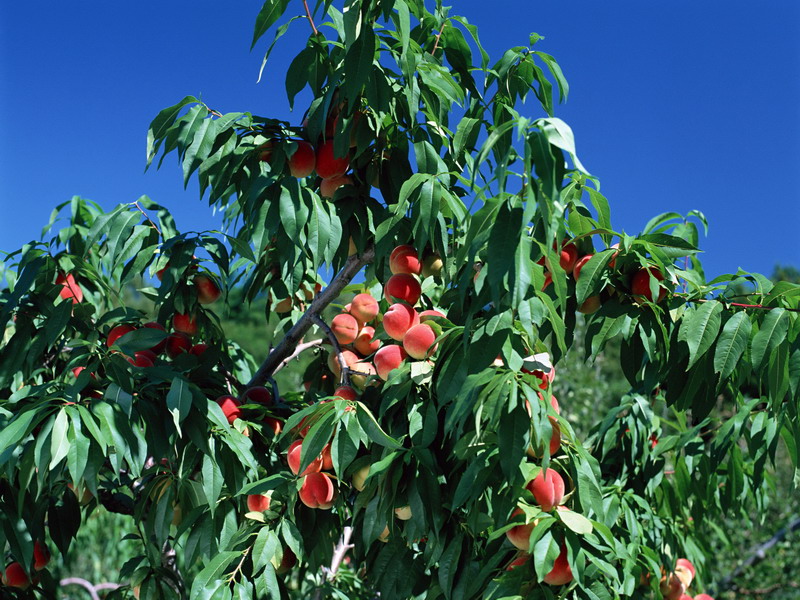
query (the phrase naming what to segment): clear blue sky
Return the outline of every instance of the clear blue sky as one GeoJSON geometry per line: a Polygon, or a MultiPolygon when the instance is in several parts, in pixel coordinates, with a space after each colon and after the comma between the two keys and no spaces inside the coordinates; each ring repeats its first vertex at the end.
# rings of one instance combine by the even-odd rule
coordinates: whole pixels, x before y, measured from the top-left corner
{"type": "MultiPolygon", "coordinates": [[[[800,225],[800,195],[796,181],[800,164],[800,1],[772,0],[767,4],[738,0],[679,0],[668,3],[583,0],[543,3],[527,0],[451,0],[457,11],[479,26],[484,44],[496,60],[508,45],[525,45],[532,30],[546,36],[538,48],[557,57],[571,85],[570,100],[555,112],[573,127],[581,162],[602,181],[616,227],[637,233],[650,217],[663,211],[701,209],[710,221],[710,236],[702,242],[708,276],[743,268],[769,274],[776,263],[800,265],[797,230],[800,225]]],[[[304,106],[291,117],[285,98],[283,75],[291,57],[302,47],[308,31],[299,20],[277,49],[260,85],[256,79],[266,41],[249,53],[254,20],[261,2],[245,0],[229,5],[208,1],[112,3],[86,0],[74,3],[4,2],[0,8],[0,249],[9,251],[38,236],[54,205],[78,194],[110,207],[146,194],[173,210],[182,230],[214,229],[219,222],[192,186],[184,192],[180,168],[169,158],[161,170],[144,173],[146,128],[157,111],[192,93],[223,113],[242,110],[300,121],[304,106]]],[[[300,15],[303,3],[293,0],[289,9],[300,15]]],[[[540,115],[533,100],[530,114],[540,115]]]]}

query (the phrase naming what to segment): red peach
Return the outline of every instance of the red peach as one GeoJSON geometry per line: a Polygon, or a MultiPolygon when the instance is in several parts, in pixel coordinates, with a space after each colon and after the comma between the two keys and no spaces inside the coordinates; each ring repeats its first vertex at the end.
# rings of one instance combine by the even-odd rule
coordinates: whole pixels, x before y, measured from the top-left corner
{"type": "MultiPolygon", "coordinates": [[[[328,366],[335,376],[339,377],[341,373],[341,366],[335,352],[331,352],[328,357],[328,366]]],[[[341,354],[347,366],[351,367],[361,360],[357,354],[349,350],[342,350],[341,354]]]]}
{"type": "Polygon", "coordinates": [[[302,503],[310,508],[319,509],[327,509],[331,508],[336,497],[336,490],[329,475],[325,473],[312,473],[303,477],[303,482],[299,491],[299,497],[302,503]]]}
{"type": "Polygon", "coordinates": [[[322,470],[328,471],[333,469],[332,457],[331,452],[331,446],[329,442],[323,449],[321,454],[322,460],[322,470]]]}
{"type": "MultiPolygon", "coordinates": [[[[639,270],[633,277],[631,281],[631,293],[636,296],[641,296],[652,303],[653,299],[650,287],[650,280],[651,274],[658,282],[663,281],[664,277],[659,269],[655,267],[647,267],[639,270]]],[[[666,289],[660,284],[658,284],[659,295],[656,303],[661,302],[666,294],[666,289]]]]}
{"type": "Polygon", "coordinates": [[[359,332],[353,345],[357,351],[363,355],[368,356],[374,353],[381,345],[381,341],[375,338],[375,329],[370,326],[363,326],[359,332]]]}
{"type": "Polygon", "coordinates": [[[199,358],[203,355],[208,348],[208,345],[204,343],[193,345],[189,351],[189,352],[199,358]]]}
{"type": "Polygon", "coordinates": [[[331,325],[331,329],[340,344],[350,344],[354,342],[359,332],[359,325],[355,317],[347,313],[343,313],[335,316],[332,320],[331,325]]]}
{"type": "Polygon", "coordinates": [[[281,562],[276,571],[277,574],[284,574],[294,567],[297,561],[296,556],[293,552],[289,547],[285,547],[283,551],[281,562]]]}
{"type": "Polygon", "coordinates": [[[678,600],[685,591],[684,585],[676,573],[672,573],[668,576],[662,576],[659,587],[662,594],[665,600],[678,600]]]}
{"type": "Polygon", "coordinates": [[[420,322],[425,322],[425,321],[435,317],[446,318],[446,315],[445,315],[439,311],[430,309],[432,310],[426,310],[419,313],[420,322]]]}
{"type": "Polygon", "coordinates": [[[12,562],[6,567],[2,582],[4,586],[15,587],[21,589],[27,589],[30,585],[31,581],[21,564],[18,562],[12,562]]]}
{"type": "Polygon", "coordinates": [[[397,341],[402,341],[407,331],[420,322],[420,315],[410,307],[401,303],[397,303],[390,306],[384,315],[382,323],[385,331],[391,338],[397,341]]]}
{"type": "Polygon", "coordinates": [[[266,426],[273,433],[273,437],[277,437],[281,433],[282,429],[282,423],[280,420],[273,417],[265,417],[263,421],[266,426]]]}
{"type": "Polygon", "coordinates": [[[510,562],[506,568],[506,571],[511,571],[516,568],[527,563],[531,556],[530,554],[525,553],[521,553],[510,562]]]}
{"type": "Polygon", "coordinates": [[[208,276],[203,274],[199,274],[194,277],[193,282],[197,292],[197,296],[199,304],[210,304],[216,301],[221,295],[221,290],[214,280],[208,276]]]}
{"type": "Polygon", "coordinates": [[[245,403],[253,403],[265,405],[272,405],[272,393],[266,387],[260,386],[253,386],[246,390],[242,398],[245,403]]]}
{"type": "MultiPolygon", "coordinates": [[[[296,475],[298,475],[301,463],[302,440],[295,440],[289,447],[287,451],[287,461],[292,472],[296,475]]],[[[317,473],[322,469],[323,461],[323,457],[319,456],[312,461],[300,476],[304,476],[313,473],[317,473]]]]}
{"type": "Polygon", "coordinates": [[[67,300],[71,299],[73,304],[77,304],[83,300],[83,291],[76,281],[72,274],[59,274],[56,279],[56,283],[63,286],[59,294],[62,299],[67,300]]]}
{"type": "Polygon", "coordinates": [[[34,569],[37,571],[44,569],[51,559],[51,554],[46,544],[39,540],[36,540],[34,544],[34,569]]]}
{"type": "Polygon", "coordinates": [[[371,294],[365,293],[360,293],[354,297],[350,304],[349,312],[361,323],[367,323],[372,321],[379,314],[379,307],[378,302],[371,294]]]}
{"type": "Polygon", "coordinates": [[[173,318],[173,326],[174,330],[192,336],[196,334],[198,328],[196,319],[189,315],[188,314],[176,313],[173,318]]]}
{"type": "Polygon", "coordinates": [[[584,256],[577,260],[573,268],[572,274],[574,279],[577,281],[579,278],[580,272],[585,264],[589,262],[589,260],[595,255],[589,254],[584,256]]]}
{"type": "Polygon", "coordinates": [[[384,292],[386,300],[391,303],[404,302],[412,306],[416,304],[420,297],[421,293],[421,286],[418,280],[412,275],[404,273],[400,273],[392,276],[385,284],[384,292]]]}
{"type": "Polygon", "coordinates": [[[255,512],[262,512],[270,509],[271,497],[265,494],[251,494],[247,496],[247,505],[248,511],[255,512]]]}
{"type": "Polygon", "coordinates": [[[417,251],[413,246],[407,245],[400,245],[394,249],[390,255],[389,263],[390,269],[393,274],[408,274],[417,275],[421,273],[422,267],[417,251]]]}
{"type": "MultiPolygon", "coordinates": [[[[554,417],[548,417],[551,424],[551,435],[549,445],[550,455],[553,456],[559,451],[561,442],[560,427],[557,421],[554,417]]],[[[540,444],[534,447],[534,440],[527,449],[527,454],[534,458],[540,458],[543,454],[543,450],[540,444]]]]}
{"type": "Polygon", "coordinates": [[[703,593],[699,594],[694,597],[694,600],[715,600],[710,595],[703,593]]]}
{"type": "Polygon", "coordinates": [[[559,263],[562,269],[568,273],[572,273],[578,254],[577,247],[573,244],[568,244],[562,247],[560,255],[560,261],[559,263]]]}
{"type": "Polygon", "coordinates": [[[335,156],[333,140],[328,140],[319,145],[316,150],[316,169],[317,173],[322,179],[326,179],[344,174],[349,168],[349,156],[339,157],[335,156]]]}
{"type": "Polygon", "coordinates": [[[542,510],[548,512],[561,503],[564,495],[565,489],[563,478],[554,469],[547,469],[547,471],[541,471],[526,487],[533,495],[537,503],[541,506],[542,510]]]}
{"type": "Polygon", "coordinates": [[[696,573],[694,565],[686,558],[677,559],[674,571],[683,584],[686,589],[691,585],[696,573]]]}
{"type": "Polygon", "coordinates": [[[216,399],[216,403],[220,406],[229,423],[232,424],[236,419],[241,417],[240,403],[234,396],[228,395],[222,395],[216,399]]]}
{"type": "Polygon", "coordinates": [[[314,171],[316,160],[315,152],[313,147],[310,143],[303,141],[299,141],[295,150],[288,162],[289,170],[291,175],[296,178],[303,178],[308,176],[314,171]]]}
{"type": "Polygon", "coordinates": [[[352,372],[350,376],[351,383],[358,389],[363,391],[370,377],[378,374],[375,366],[372,362],[364,361],[360,361],[351,365],[352,372]]]}
{"type": "Polygon", "coordinates": [[[166,352],[169,357],[174,359],[181,353],[190,351],[192,347],[191,339],[184,333],[180,332],[176,332],[169,335],[165,340],[166,346],[166,352]]]}
{"type": "MultiPolygon", "coordinates": [[[[529,547],[529,542],[530,536],[535,526],[535,523],[530,523],[526,524],[522,523],[506,531],[506,535],[509,541],[516,547],[521,550],[528,551],[529,547]]],[[[511,514],[510,518],[512,521],[519,515],[523,515],[524,511],[520,508],[516,508],[511,514]]]]}
{"type": "Polygon", "coordinates": [[[403,347],[409,356],[416,359],[421,360],[429,357],[437,348],[434,344],[437,336],[433,329],[427,324],[421,323],[412,327],[408,330],[403,338],[403,347]]]}
{"type": "Polygon", "coordinates": [[[320,183],[319,193],[322,198],[333,198],[337,190],[341,187],[354,184],[352,178],[348,175],[339,175],[333,177],[322,179],[320,183]]]}
{"type": "Polygon", "coordinates": [[[109,348],[115,344],[120,338],[126,334],[136,330],[136,327],[128,324],[122,324],[124,325],[119,325],[112,328],[108,335],[106,343],[109,348]]]}
{"type": "Polygon", "coordinates": [[[593,314],[599,310],[602,304],[599,296],[595,295],[589,297],[582,303],[578,309],[578,312],[589,315],[593,314]]]}
{"type": "Polygon", "coordinates": [[[403,362],[407,356],[406,352],[401,346],[394,344],[382,346],[377,352],[374,357],[374,361],[378,376],[385,381],[388,380],[391,371],[399,367],[403,362]]]}
{"type": "Polygon", "coordinates": [[[567,557],[566,546],[562,545],[560,554],[556,559],[552,569],[544,578],[545,583],[555,586],[567,584],[573,580],[573,576],[567,557]]]}
{"type": "Polygon", "coordinates": [[[141,352],[136,352],[134,358],[126,357],[129,363],[135,366],[145,368],[154,366],[153,362],[148,355],[141,352]]]}
{"type": "Polygon", "coordinates": [[[358,396],[356,390],[349,386],[339,386],[334,392],[333,396],[336,397],[351,401],[356,401],[358,396]]]}

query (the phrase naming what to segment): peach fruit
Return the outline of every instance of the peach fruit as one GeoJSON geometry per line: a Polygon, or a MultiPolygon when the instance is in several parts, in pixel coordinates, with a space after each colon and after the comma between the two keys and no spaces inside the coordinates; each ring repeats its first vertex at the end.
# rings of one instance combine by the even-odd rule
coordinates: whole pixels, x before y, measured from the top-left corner
{"type": "Polygon", "coordinates": [[[556,559],[552,569],[544,578],[545,583],[555,586],[567,584],[573,580],[573,575],[568,562],[566,547],[562,545],[560,554],[556,559]]]}
{"type": "Polygon", "coordinates": [[[229,424],[233,424],[236,419],[241,417],[240,403],[233,395],[222,395],[216,399],[216,403],[219,405],[229,424]]]}
{"type": "Polygon", "coordinates": [[[660,590],[665,600],[679,600],[681,596],[685,593],[685,588],[682,582],[675,572],[668,575],[662,576],[660,583],[660,590]]]}
{"type": "Polygon", "coordinates": [[[39,540],[36,540],[34,544],[34,569],[37,571],[44,569],[51,559],[51,554],[46,544],[39,540]]]}
{"type": "Polygon", "coordinates": [[[310,143],[303,141],[299,141],[295,150],[289,159],[288,163],[290,174],[296,178],[303,178],[309,176],[314,170],[316,162],[316,158],[314,148],[310,143]]]}
{"type": "Polygon", "coordinates": [[[173,318],[173,330],[184,333],[190,336],[196,335],[198,327],[196,319],[191,315],[180,313],[176,313],[173,318]]]}
{"type": "Polygon", "coordinates": [[[81,288],[77,283],[73,275],[69,273],[65,275],[63,273],[56,276],[56,284],[62,285],[59,295],[62,299],[67,300],[71,299],[73,304],[77,304],[83,300],[83,292],[81,288]]]}
{"type": "Polygon", "coordinates": [[[327,179],[344,174],[349,168],[349,156],[339,157],[335,156],[333,140],[329,140],[320,144],[316,150],[316,170],[318,175],[323,179],[327,179]]]}
{"type": "Polygon", "coordinates": [[[371,294],[365,293],[360,293],[355,296],[351,302],[349,312],[361,323],[368,323],[375,319],[379,312],[379,307],[378,302],[371,294]]]}
{"type": "Polygon", "coordinates": [[[397,341],[402,341],[407,331],[420,322],[420,316],[413,308],[401,303],[397,303],[391,305],[384,315],[382,323],[385,331],[391,338],[397,341]]]}
{"type": "Polygon", "coordinates": [[[189,352],[192,348],[192,342],[187,334],[180,332],[176,332],[169,335],[165,340],[166,346],[166,353],[171,358],[175,358],[180,354],[184,352],[189,352]]]}
{"type": "Polygon", "coordinates": [[[358,396],[356,390],[349,386],[339,386],[334,392],[333,396],[347,400],[352,401],[356,401],[358,396]]]}
{"type": "Polygon", "coordinates": [[[536,501],[541,507],[543,511],[550,511],[555,507],[561,503],[565,492],[565,486],[564,481],[558,472],[552,469],[548,469],[545,471],[541,471],[526,487],[533,495],[536,501]]]}
{"type": "MultiPolygon", "coordinates": [[[[653,299],[650,287],[650,280],[651,274],[658,282],[663,281],[664,277],[660,270],[655,267],[649,267],[641,269],[635,273],[631,281],[631,293],[636,296],[641,296],[652,303],[653,299]]],[[[656,302],[661,302],[666,294],[666,290],[659,282],[658,287],[658,298],[656,302]]]]}
{"type": "Polygon", "coordinates": [[[31,583],[30,579],[22,566],[19,562],[11,562],[6,568],[2,580],[3,585],[10,587],[15,587],[23,590],[28,588],[31,583]]]}
{"type": "MultiPolygon", "coordinates": [[[[533,529],[535,527],[535,523],[522,523],[506,531],[506,535],[509,541],[517,548],[521,550],[528,551],[529,547],[529,539],[533,529]]],[[[511,514],[511,520],[520,515],[524,515],[524,511],[520,508],[516,508],[511,514]]]]}
{"type": "MultiPolygon", "coordinates": [[[[298,475],[301,464],[302,440],[295,440],[289,447],[287,451],[287,461],[292,472],[296,475],[298,475]]],[[[312,461],[300,476],[305,476],[313,473],[317,473],[322,469],[323,461],[322,455],[312,461]]]]}
{"type": "Polygon", "coordinates": [[[266,494],[251,494],[247,496],[247,505],[248,511],[255,512],[262,512],[270,509],[271,497],[266,494]]]}
{"type": "Polygon", "coordinates": [[[377,352],[374,357],[374,361],[378,376],[386,382],[391,372],[402,364],[407,355],[405,350],[401,346],[394,344],[382,346],[377,352]]]}
{"type": "Polygon", "coordinates": [[[441,257],[438,253],[434,253],[428,255],[423,259],[421,273],[423,277],[428,277],[432,276],[437,278],[440,277],[443,270],[443,261],[441,257]]]}
{"type": "Polygon", "coordinates": [[[683,584],[686,589],[691,585],[696,573],[694,565],[686,558],[677,559],[674,571],[683,584]]]}
{"type": "Polygon", "coordinates": [[[368,478],[370,471],[370,465],[365,465],[367,466],[362,467],[354,473],[352,474],[351,479],[352,484],[355,489],[359,491],[363,491],[366,485],[366,479],[368,478]]]}
{"type": "MultiPolygon", "coordinates": [[[[166,338],[154,346],[150,350],[157,355],[164,351],[167,341],[166,343],[166,338]]],[[[166,332],[165,328],[157,322],[153,321],[144,324],[143,326],[147,328],[155,329],[164,332],[166,332]]]]}
{"type": "Polygon", "coordinates": [[[418,280],[412,275],[405,273],[400,273],[392,276],[386,283],[384,289],[385,298],[391,303],[405,302],[411,306],[415,306],[421,295],[421,286],[418,280]]]}
{"type": "Polygon", "coordinates": [[[321,197],[326,198],[333,198],[337,190],[341,187],[354,184],[352,178],[348,175],[339,175],[328,178],[321,179],[319,191],[321,197]]]}
{"type": "Polygon", "coordinates": [[[427,323],[421,323],[412,327],[408,330],[403,338],[403,347],[408,355],[415,359],[420,360],[427,358],[436,351],[436,347],[434,343],[437,337],[435,331],[427,323]]]}
{"type": "Polygon", "coordinates": [[[319,509],[328,509],[332,507],[336,497],[336,490],[330,477],[327,473],[321,473],[317,472],[304,476],[302,485],[299,491],[299,497],[302,503],[310,508],[319,509]]]}
{"type": "Polygon", "coordinates": [[[219,287],[213,279],[207,275],[199,274],[193,278],[193,282],[196,289],[198,301],[201,304],[210,304],[216,301],[221,295],[221,291],[219,287]]]}
{"type": "Polygon", "coordinates": [[[272,393],[266,387],[260,386],[254,386],[247,389],[243,395],[242,400],[246,403],[253,403],[265,405],[271,405],[273,400],[272,397],[272,393]]]}
{"type": "Polygon", "coordinates": [[[359,325],[355,317],[350,314],[344,313],[335,316],[332,320],[331,325],[331,329],[337,340],[340,344],[350,344],[354,342],[359,332],[359,325]]]}
{"type": "Polygon", "coordinates": [[[409,274],[416,275],[421,273],[422,267],[417,251],[413,246],[407,245],[400,245],[394,249],[390,255],[389,263],[390,269],[393,274],[409,274]]]}
{"type": "Polygon", "coordinates": [[[381,344],[380,340],[375,339],[375,329],[370,326],[363,326],[359,332],[353,344],[356,350],[363,355],[368,356],[372,354],[380,348],[381,344]]]}
{"type": "Polygon", "coordinates": [[[126,324],[118,325],[111,329],[107,337],[106,343],[109,348],[115,344],[120,338],[126,334],[136,330],[136,328],[132,325],[126,324]]]}

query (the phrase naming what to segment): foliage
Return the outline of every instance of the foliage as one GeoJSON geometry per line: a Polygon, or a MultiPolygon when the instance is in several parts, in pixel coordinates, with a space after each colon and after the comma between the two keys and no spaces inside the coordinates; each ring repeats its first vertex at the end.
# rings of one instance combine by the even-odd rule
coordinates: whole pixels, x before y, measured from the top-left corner
{"type": "MultiPolygon", "coordinates": [[[[175,152],[186,180],[197,176],[202,195],[224,213],[228,234],[180,234],[167,210],[146,198],[108,213],[77,197],[55,210],[51,238],[10,254],[0,312],[4,341],[0,354],[0,544],[29,571],[35,541],[47,539],[66,555],[91,510],[99,507],[131,517],[135,526],[125,540],[138,549],[119,574],[145,597],[289,597],[474,598],[577,598],[658,597],[661,568],[671,571],[679,555],[697,564],[697,591],[712,582],[710,533],[723,516],[743,515],[765,503],[764,471],[782,442],[795,468],[798,464],[800,356],[797,285],[743,272],[707,282],[697,255],[702,213],[658,215],[635,237],[613,229],[608,201],[577,158],[571,128],[553,115],[556,99],[565,100],[569,88],[554,58],[536,49],[539,35],[490,64],[474,26],[438,5],[431,11],[419,0],[352,0],[343,7],[326,0],[308,18],[312,33],[286,75],[289,102],[308,86],[313,97],[303,126],[244,112],[221,114],[191,96],[157,114],[148,133],[148,164],[175,152]],[[379,299],[390,274],[390,252],[399,244],[412,244],[421,257],[441,256],[443,269],[423,279],[421,309],[439,308],[447,317],[435,318],[438,349],[429,361],[406,361],[384,382],[373,376],[355,401],[334,394],[334,379],[321,355],[308,363],[306,391],[271,378],[315,322],[321,337],[335,312],[331,303],[369,290],[379,299]],[[575,346],[594,358],[611,343],[619,343],[619,361],[629,389],[586,427],[551,409],[539,380],[575,346]],[[243,302],[265,302],[269,315],[262,348],[274,347],[263,363],[228,338],[220,316],[203,303],[202,276],[243,302]],[[192,318],[207,349],[134,365],[128,360],[174,336],[142,325],[152,317],[128,304],[119,290],[147,272],[142,289],[160,324],[190,331],[192,318]],[[305,426],[300,473],[330,444],[335,490],[332,510],[312,509],[298,494],[306,480],[286,468],[286,448],[305,426]],[[315,176],[292,177],[303,140],[320,147],[332,139],[334,156],[348,156],[352,172],[329,199],[315,176]],[[526,484],[548,467],[564,475],[566,510],[543,511],[526,484]],[[532,527],[529,562],[506,571],[518,554],[506,539],[515,507],[532,527]],[[564,548],[574,579],[563,586],[543,583],[564,548]],[[248,402],[245,390],[268,381],[272,403],[248,402]],[[232,419],[215,400],[228,393],[246,401],[232,419]],[[271,494],[268,511],[247,511],[247,494],[271,494]],[[544,115],[533,120],[518,111],[523,101],[536,98],[544,115]],[[587,257],[577,279],[563,251],[587,257]],[[352,475],[370,464],[363,492],[350,484],[352,475]],[[107,334],[122,323],[136,329],[111,342],[107,334]],[[744,303],[736,295],[743,279],[756,288],[744,303]],[[317,294],[321,268],[338,274],[317,294]],[[339,569],[333,554],[344,549],[352,566],[339,569]],[[407,506],[412,518],[396,520],[394,509],[407,506]],[[290,551],[299,563],[283,575],[290,551]],[[350,284],[364,266],[364,284],[350,284]],[[590,313],[579,327],[576,310],[590,313]]],[[[287,0],[268,0],[257,17],[254,44],[269,30],[278,38],[301,23],[285,19],[287,0]]],[[[44,569],[36,588],[52,597],[57,584],[44,569]]]]}

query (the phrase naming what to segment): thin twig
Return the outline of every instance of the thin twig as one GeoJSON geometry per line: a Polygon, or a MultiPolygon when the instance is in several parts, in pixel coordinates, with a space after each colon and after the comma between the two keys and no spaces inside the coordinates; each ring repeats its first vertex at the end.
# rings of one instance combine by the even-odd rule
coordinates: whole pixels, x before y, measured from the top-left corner
{"type": "Polygon", "coordinates": [[[431,55],[435,55],[441,36],[448,22],[449,21],[445,21],[437,35],[435,41],[433,48],[431,52],[431,55]]]}
{"type": "Polygon", "coordinates": [[[348,258],[343,268],[325,289],[316,296],[306,311],[271,352],[248,383],[247,388],[262,384],[272,375],[279,364],[292,354],[299,342],[314,322],[313,317],[320,314],[330,303],[334,301],[360,270],[364,266],[374,259],[374,247],[368,247],[360,257],[355,255],[348,258]]]}
{"type": "Polygon", "coordinates": [[[307,0],[303,0],[304,5],[307,17],[313,31],[314,35],[320,35],[316,27],[311,14],[307,0]]]}
{"type": "MultiPolygon", "coordinates": [[[[766,306],[759,304],[751,304],[728,302],[724,299],[720,298],[716,298],[706,299],[701,298],[697,299],[687,300],[690,302],[702,303],[713,302],[721,302],[726,305],[736,307],[748,309],[764,310],[768,311],[775,310],[778,308],[782,308],[787,311],[792,312],[800,312],[800,308],[775,307],[771,306],[766,306]]],[[[676,294],[676,296],[682,296],[682,294],[676,294]]]]}
{"type": "Polygon", "coordinates": [[[289,364],[293,360],[297,358],[300,354],[309,349],[320,346],[324,340],[320,338],[315,340],[298,345],[293,353],[278,364],[273,373],[273,375],[289,364]]]}
{"type": "Polygon", "coordinates": [[[59,583],[61,587],[72,585],[77,585],[83,587],[89,594],[93,600],[100,600],[99,596],[94,585],[90,582],[84,579],[76,577],[71,577],[69,578],[61,579],[59,583]]]}
{"type": "Polygon", "coordinates": [[[340,378],[339,385],[348,386],[350,385],[350,378],[349,380],[350,371],[349,367],[344,357],[338,340],[328,325],[323,321],[319,315],[313,315],[312,319],[315,325],[321,329],[325,333],[333,348],[340,367],[340,378]]]}
{"type": "Polygon", "coordinates": [[[154,223],[147,213],[142,209],[137,200],[137,202],[132,203],[147,220],[150,224],[157,232],[160,235],[158,236],[163,238],[162,233],[158,226],[154,223]]]}

